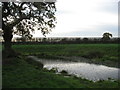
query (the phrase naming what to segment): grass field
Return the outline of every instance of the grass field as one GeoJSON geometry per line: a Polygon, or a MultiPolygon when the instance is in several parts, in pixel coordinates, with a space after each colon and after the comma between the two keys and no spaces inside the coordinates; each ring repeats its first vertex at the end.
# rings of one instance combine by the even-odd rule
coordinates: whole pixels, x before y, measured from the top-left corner
{"type": "Polygon", "coordinates": [[[118,88],[118,81],[112,81],[108,80],[106,81],[102,81],[94,82],[96,83],[83,79],[74,77],[74,76],[69,77],[65,77],[62,75],[57,75],[50,71],[47,71],[43,69],[42,70],[38,69],[36,69],[36,66],[29,64],[24,60],[26,59],[22,57],[20,58],[13,58],[15,59],[11,58],[11,60],[9,57],[9,60],[5,60],[5,64],[4,62],[2,70],[3,71],[2,74],[2,82],[3,88],[118,88]]]}
{"type": "Polygon", "coordinates": [[[40,45],[13,45],[13,48],[17,51],[23,54],[24,55],[37,55],[38,57],[45,58],[53,58],[57,56],[80,56],[91,59],[91,60],[96,61],[100,61],[104,62],[105,61],[109,61],[118,63],[118,55],[120,55],[120,52],[118,52],[118,44],[42,44],[40,45]]]}
{"type": "Polygon", "coordinates": [[[50,45],[45,44],[41,44],[39,45],[13,45],[13,47],[16,51],[21,53],[20,57],[18,58],[12,58],[7,60],[3,60],[3,62],[5,62],[2,69],[3,69],[2,73],[3,77],[3,88],[44,88],[118,88],[118,82],[120,81],[109,81],[111,80],[101,81],[95,82],[95,83],[88,80],[83,79],[74,77],[75,76],[67,77],[67,78],[62,75],[57,75],[52,72],[52,71],[36,69],[36,66],[32,65],[27,63],[25,57],[27,55],[34,55],[38,56],[42,58],[54,58],[58,56],[70,56],[68,57],[75,56],[80,56],[84,57],[89,58],[92,60],[100,61],[104,62],[105,61],[118,62],[118,45],[116,44],[48,44],[50,45]]]}

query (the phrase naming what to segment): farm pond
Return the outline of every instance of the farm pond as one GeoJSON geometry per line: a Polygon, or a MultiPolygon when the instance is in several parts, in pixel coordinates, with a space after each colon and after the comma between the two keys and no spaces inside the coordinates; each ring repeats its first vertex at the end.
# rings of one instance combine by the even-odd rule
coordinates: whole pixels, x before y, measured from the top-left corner
{"type": "Polygon", "coordinates": [[[49,59],[50,60],[45,59],[41,59],[34,56],[29,56],[29,57],[34,59],[40,62],[44,65],[43,68],[45,68],[49,70],[54,69],[52,68],[56,69],[56,74],[60,74],[60,72],[64,70],[65,71],[70,75],[72,75],[83,78],[83,79],[87,79],[95,82],[96,81],[103,80],[107,80],[109,79],[114,80],[118,80],[120,78],[119,71],[120,73],[120,69],[119,68],[104,66],[106,65],[91,64],[93,63],[79,62],[69,61],[61,60],[57,59],[59,60],[55,60],[49,59]]]}

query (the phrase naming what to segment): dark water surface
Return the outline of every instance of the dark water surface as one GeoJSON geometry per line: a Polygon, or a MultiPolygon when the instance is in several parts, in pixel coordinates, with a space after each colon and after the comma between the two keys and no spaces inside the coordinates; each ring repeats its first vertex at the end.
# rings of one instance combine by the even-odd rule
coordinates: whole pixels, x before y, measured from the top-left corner
{"type": "Polygon", "coordinates": [[[53,68],[56,68],[58,72],[62,72],[60,71],[64,70],[68,72],[68,74],[77,76],[78,77],[84,78],[90,80],[94,81],[103,80],[108,80],[109,78],[112,79],[117,80],[118,78],[118,76],[120,69],[112,67],[110,67],[103,65],[99,65],[93,64],[82,62],[67,61],[59,60],[51,60],[43,59],[39,59],[33,56],[29,56],[31,57],[38,60],[39,61],[44,64],[44,68],[47,68],[49,70],[53,68]]]}

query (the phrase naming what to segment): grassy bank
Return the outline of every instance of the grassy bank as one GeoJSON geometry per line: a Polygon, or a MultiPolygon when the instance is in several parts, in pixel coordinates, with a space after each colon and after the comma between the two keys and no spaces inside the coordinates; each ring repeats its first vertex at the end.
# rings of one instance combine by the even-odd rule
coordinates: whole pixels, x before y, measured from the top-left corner
{"type": "Polygon", "coordinates": [[[105,62],[109,64],[115,63],[116,65],[118,62],[118,55],[120,55],[120,52],[118,52],[118,44],[48,44],[50,45],[45,44],[42,44],[38,45],[13,45],[13,48],[17,51],[18,51],[24,55],[36,55],[41,58],[55,58],[59,56],[75,56],[79,57],[80,56],[90,59],[94,62],[94,61],[101,62],[105,62]],[[111,63],[108,63],[109,62],[111,63]]]}
{"type": "Polygon", "coordinates": [[[51,72],[44,70],[36,69],[36,66],[31,65],[26,62],[24,57],[19,57],[21,58],[14,58],[3,60],[3,74],[2,72],[3,76],[2,78],[3,80],[3,88],[116,88],[118,87],[118,83],[116,80],[115,82],[109,81],[100,81],[95,83],[90,81],[78,78],[72,77],[65,77],[61,75],[57,75],[51,72]]]}

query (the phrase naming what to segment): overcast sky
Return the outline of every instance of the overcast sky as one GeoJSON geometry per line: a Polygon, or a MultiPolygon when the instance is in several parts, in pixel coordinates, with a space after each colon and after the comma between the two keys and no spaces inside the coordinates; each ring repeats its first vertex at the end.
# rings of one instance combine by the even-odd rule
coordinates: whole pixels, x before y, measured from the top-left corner
{"type": "MultiPolygon", "coordinates": [[[[56,5],[57,10],[56,15],[57,21],[56,28],[52,30],[52,32],[51,33],[46,36],[48,37],[102,37],[102,35],[104,32],[108,32],[112,33],[114,37],[117,36],[118,36],[118,1],[120,0],[57,0],[56,5]]],[[[38,32],[33,36],[40,36],[41,38],[42,34],[39,32],[38,32]]]]}

